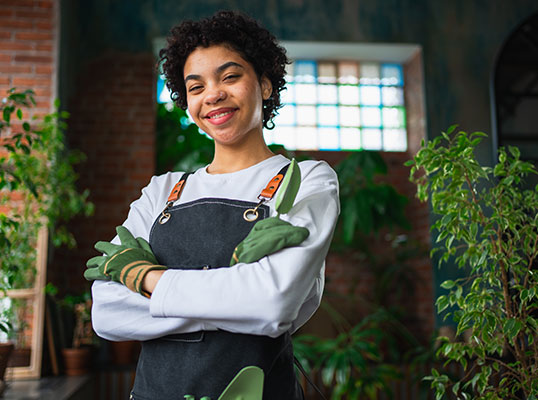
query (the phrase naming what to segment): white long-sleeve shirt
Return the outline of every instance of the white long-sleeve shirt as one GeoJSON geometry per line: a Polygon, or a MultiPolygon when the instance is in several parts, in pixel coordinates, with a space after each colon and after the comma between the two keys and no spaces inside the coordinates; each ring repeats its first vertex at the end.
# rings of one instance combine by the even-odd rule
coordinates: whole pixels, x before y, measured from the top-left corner
{"type": "MultiPolygon", "coordinates": [[[[288,214],[279,216],[294,225],[306,227],[311,234],[300,246],[283,249],[252,263],[239,263],[231,267],[205,270],[186,270],[170,269],[165,271],[149,299],[131,291],[121,284],[110,281],[95,281],[92,288],[93,303],[92,312],[93,328],[99,336],[109,340],[149,340],[169,334],[221,329],[227,331],[276,337],[287,331],[294,332],[310,318],[320,304],[324,283],[325,259],[339,212],[338,183],[336,173],[323,161],[304,161],[299,163],[302,181],[294,206],[288,214]]],[[[223,174],[208,174],[205,168],[201,168],[189,177],[177,205],[205,197],[233,199],[256,202],[258,195],[276,173],[290,161],[278,154],[244,170],[223,174]]],[[[135,236],[148,240],[152,225],[164,208],[171,190],[183,174],[174,172],[154,177],[142,191],[142,196],[131,204],[128,216],[123,225],[135,236]]],[[[274,199],[266,203],[270,208],[271,217],[275,215],[274,199]]],[[[119,243],[117,236],[113,241],[119,243]]]]}

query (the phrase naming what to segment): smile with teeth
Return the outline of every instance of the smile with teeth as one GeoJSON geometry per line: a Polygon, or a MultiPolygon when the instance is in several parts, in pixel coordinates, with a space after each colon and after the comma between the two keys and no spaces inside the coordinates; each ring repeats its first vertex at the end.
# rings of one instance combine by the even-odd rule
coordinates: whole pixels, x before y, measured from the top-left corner
{"type": "Polygon", "coordinates": [[[215,119],[220,118],[227,115],[232,113],[235,110],[232,110],[228,111],[213,115],[208,117],[210,119],[215,119]]]}

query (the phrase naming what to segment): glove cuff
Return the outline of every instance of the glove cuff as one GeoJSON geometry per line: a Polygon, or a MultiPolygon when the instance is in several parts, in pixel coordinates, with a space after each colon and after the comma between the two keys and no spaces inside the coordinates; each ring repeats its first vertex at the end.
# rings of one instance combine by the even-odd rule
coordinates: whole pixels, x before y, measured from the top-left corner
{"type": "Polygon", "coordinates": [[[121,283],[131,290],[135,292],[139,293],[149,298],[149,295],[142,290],[142,283],[144,278],[148,272],[155,270],[166,270],[167,268],[161,265],[150,264],[145,260],[141,260],[139,261],[135,261],[125,266],[121,271],[119,279],[121,283]]]}

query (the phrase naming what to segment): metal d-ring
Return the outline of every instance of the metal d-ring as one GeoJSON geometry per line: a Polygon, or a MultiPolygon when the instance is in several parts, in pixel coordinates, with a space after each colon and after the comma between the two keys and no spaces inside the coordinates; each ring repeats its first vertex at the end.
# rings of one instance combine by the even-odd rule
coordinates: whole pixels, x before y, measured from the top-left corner
{"type": "Polygon", "coordinates": [[[259,202],[255,207],[256,208],[248,209],[244,212],[243,217],[247,222],[253,222],[257,220],[258,218],[258,208],[267,200],[263,198],[261,198],[259,202]]]}
{"type": "Polygon", "coordinates": [[[158,220],[159,224],[165,224],[170,219],[171,215],[170,213],[166,212],[171,206],[173,203],[174,202],[169,202],[163,210],[158,220]]]}

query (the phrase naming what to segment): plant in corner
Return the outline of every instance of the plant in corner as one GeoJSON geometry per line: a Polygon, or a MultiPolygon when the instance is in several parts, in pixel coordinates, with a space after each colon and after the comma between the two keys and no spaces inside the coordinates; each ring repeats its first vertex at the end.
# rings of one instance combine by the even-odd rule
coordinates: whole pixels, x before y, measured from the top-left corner
{"type": "Polygon", "coordinates": [[[8,290],[34,287],[36,252],[36,243],[39,230],[43,225],[48,228],[50,241],[56,246],[63,245],[75,246],[74,236],[66,229],[65,223],[77,214],[91,215],[94,206],[87,201],[88,191],[79,192],[75,184],[78,177],[74,170],[74,165],[82,161],[84,157],[82,153],[66,148],[64,134],[68,113],[58,111],[59,103],[55,102],[55,111],[41,118],[27,118],[31,108],[35,103],[33,90],[18,91],[12,87],[0,104],[0,220],[0,292],[4,314],[7,318],[0,318],[0,330],[9,336],[13,328],[9,317],[17,314],[16,310],[4,310],[11,306],[5,297],[8,290]]]}
{"type": "Polygon", "coordinates": [[[441,286],[450,292],[437,298],[438,312],[447,312],[457,324],[457,337],[464,333],[465,339],[451,341],[444,338],[437,355],[447,362],[460,364],[464,371],[461,377],[455,379],[433,368],[430,379],[438,400],[449,390],[459,399],[538,399],[538,273],[536,259],[538,255],[538,188],[525,188],[525,176],[538,173],[532,164],[521,160],[519,150],[514,147],[499,150],[498,162],[494,168],[480,166],[474,151],[485,134],[478,132],[468,134],[452,126],[446,132],[425,144],[407,165],[412,166],[410,179],[418,185],[418,197],[423,201],[430,198],[433,211],[438,217],[432,228],[436,231],[441,263],[454,263],[466,272],[464,278],[445,281],[441,286]]]}

